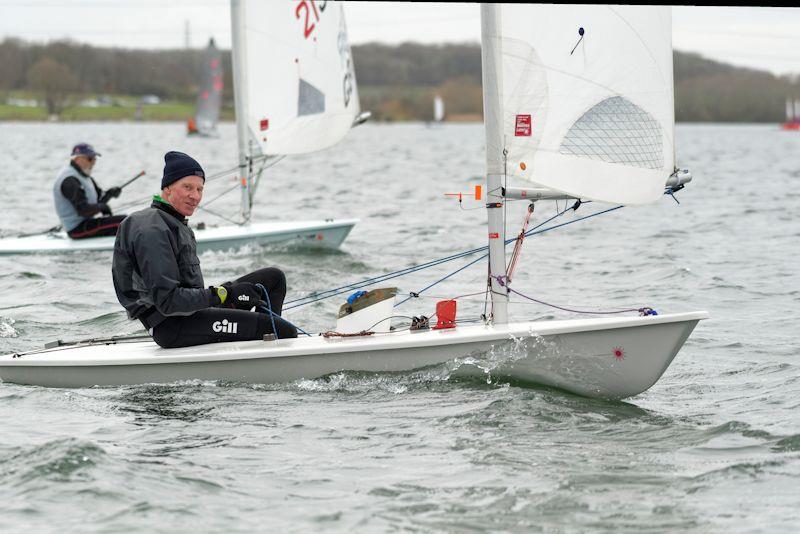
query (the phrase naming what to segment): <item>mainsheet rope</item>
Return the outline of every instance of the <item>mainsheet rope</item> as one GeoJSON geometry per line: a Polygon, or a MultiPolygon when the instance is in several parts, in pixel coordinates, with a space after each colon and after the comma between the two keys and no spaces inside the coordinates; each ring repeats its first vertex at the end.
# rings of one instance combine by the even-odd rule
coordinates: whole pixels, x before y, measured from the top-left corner
{"type": "MultiPolygon", "coordinates": [[[[322,300],[376,283],[385,281],[429,268],[474,254],[484,252],[485,254],[475,260],[436,281],[402,301],[398,306],[406,302],[410,299],[431,288],[487,256],[488,246],[484,246],[445,257],[416,266],[407,268],[324,291],[296,299],[287,302],[286,310],[292,309],[322,300]]],[[[554,229],[578,222],[622,208],[621,205],[598,212],[563,223],[544,228],[543,226],[573,209],[575,204],[562,210],[526,232],[525,237],[540,234],[554,229]]],[[[517,237],[505,240],[506,245],[516,241],[517,237]]]]}

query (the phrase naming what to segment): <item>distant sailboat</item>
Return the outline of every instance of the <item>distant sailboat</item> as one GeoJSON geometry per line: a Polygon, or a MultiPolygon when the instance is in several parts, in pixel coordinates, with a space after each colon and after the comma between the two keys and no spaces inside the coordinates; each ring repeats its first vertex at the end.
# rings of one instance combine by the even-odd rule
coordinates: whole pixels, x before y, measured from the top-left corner
{"type": "Polygon", "coordinates": [[[188,135],[216,136],[222,98],[223,86],[223,69],[220,50],[216,46],[212,37],[205,51],[200,81],[196,107],[195,117],[189,120],[187,124],[187,131],[188,135]]]}
{"type": "Polygon", "coordinates": [[[786,121],[782,125],[782,129],[787,130],[800,130],[800,100],[796,99],[786,98],[786,121]]]}
{"type": "MultiPolygon", "coordinates": [[[[238,143],[238,166],[218,177],[233,176],[240,185],[240,221],[228,226],[198,228],[194,230],[198,250],[224,250],[245,244],[297,243],[316,248],[338,248],[358,221],[349,219],[250,221],[255,193],[267,168],[279,158],[289,155],[313,153],[333,146],[342,140],[352,127],[365,121],[370,112],[361,112],[354,70],[342,3],[329,1],[323,4],[282,2],[265,2],[258,0],[231,0],[233,83],[238,143]],[[304,9],[310,9],[314,20],[301,18],[304,9]]],[[[65,232],[45,232],[40,234],[0,239],[0,254],[58,253],[97,250],[113,250],[115,236],[76,240],[69,239],[65,232]]],[[[201,93],[199,101],[218,99],[222,89],[222,66],[210,60],[218,74],[210,74],[211,90],[206,100],[201,93]]]]}
{"type": "Polygon", "coordinates": [[[443,99],[440,95],[435,95],[434,100],[434,108],[433,115],[435,123],[441,123],[445,116],[445,107],[443,99]]]}

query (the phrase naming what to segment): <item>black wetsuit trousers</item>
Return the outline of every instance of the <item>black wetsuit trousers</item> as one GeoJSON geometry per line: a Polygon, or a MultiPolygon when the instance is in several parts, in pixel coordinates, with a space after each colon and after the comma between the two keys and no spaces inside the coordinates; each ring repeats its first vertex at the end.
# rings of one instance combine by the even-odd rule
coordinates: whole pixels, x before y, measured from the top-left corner
{"type": "Polygon", "coordinates": [[[84,221],[75,228],[68,232],[69,237],[73,239],[79,239],[104,236],[115,236],[119,226],[127,215],[116,215],[104,217],[88,219],[84,221]]]}
{"type": "MultiPolygon", "coordinates": [[[[186,316],[170,316],[154,328],[152,334],[157,344],[165,348],[184,347],[211,343],[262,339],[265,334],[276,333],[278,338],[293,338],[298,336],[296,328],[281,318],[273,316],[276,332],[273,331],[273,323],[269,314],[226,308],[207,308],[186,316]]],[[[281,313],[286,291],[286,280],[283,272],[276,268],[264,268],[238,278],[235,282],[261,283],[266,288],[273,312],[277,314],[281,313]]]]}

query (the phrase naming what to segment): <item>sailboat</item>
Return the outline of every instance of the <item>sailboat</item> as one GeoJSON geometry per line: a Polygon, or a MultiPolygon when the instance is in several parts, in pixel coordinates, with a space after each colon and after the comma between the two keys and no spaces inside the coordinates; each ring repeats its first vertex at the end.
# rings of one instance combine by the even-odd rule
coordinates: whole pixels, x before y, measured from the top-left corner
{"type": "Polygon", "coordinates": [[[670,7],[625,6],[546,6],[485,4],[481,6],[483,79],[486,141],[488,278],[491,307],[481,324],[458,324],[453,300],[437,304],[438,323],[418,320],[407,329],[392,329],[389,319],[396,296],[394,287],[355,293],[341,306],[335,332],[313,337],[228,343],[165,350],[146,339],[110,339],[61,344],[28,353],[0,356],[0,379],[10,382],[65,387],[129,384],[195,379],[271,383],[315,378],[342,371],[371,372],[398,372],[445,364],[457,374],[485,376],[488,356],[491,375],[555,387],[581,395],[611,399],[626,398],[645,391],[660,378],[700,320],[709,317],[705,311],[607,318],[523,321],[510,321],[508,311],[509,298],[517,293],[509,271],[503,233],[505,204],[511,197],[539,201],[566,198],[643,205],[683,186],[690,176],[674,172],[674,120],[670,7]],[[531,187],[505,188],[505,181],[511,177],[532,180],[531,187]]]}
{"type": "Polygon", "coordinates": [[[800,100],[787,98],[786,101],[786,121],[780,126],[785,130],[800,130],[800,100]]]}
{"type": "MultiPolygon", "coordinates": [[[[353,219],[257,222],[251,221],[251,210],[255,193],[265,170],[284,156],[312,153],[331,147],[343,139],[352,127],[364,121],[369,112],[361,113],[354,69],[342,5],[336,2],[316,3],[264,2],[253,0],[231,0],[233,76],[238,144],[238,165],[230,170],[214,177],[234,180],[232,184],[240,184],[240,222],[235,225],[194,229],[198,251],[227,249],[247,244],[297,243],[312,248],[338,248],[358,221],[353,219]],[[314,10],[309,21],[300,17],[301,7],[314,10]]],[[[71,240],[63,230],[38,234],[0,239],[0,254],[58,253],[113,250],[115,237],[71,240]]]]}
{"type": "Polygon", "coordinates": [[[195,115],[187,124],[187,131],[189,135],[197,135],[207,137],[218,137],[217,126],[219,119],[224,84],[223,79],[222,53],[217,48],[213,38],[211,38],[204,52],[202,67],[202,75],[200,80],[195,115]]]}
{"type": "Polygon", "coordinates": [[[433,119],[435,123],[440,123],[443,121],[445,114],[445,109],[444,102],[441,96],[437,94],[434,98],[433,119]]]}

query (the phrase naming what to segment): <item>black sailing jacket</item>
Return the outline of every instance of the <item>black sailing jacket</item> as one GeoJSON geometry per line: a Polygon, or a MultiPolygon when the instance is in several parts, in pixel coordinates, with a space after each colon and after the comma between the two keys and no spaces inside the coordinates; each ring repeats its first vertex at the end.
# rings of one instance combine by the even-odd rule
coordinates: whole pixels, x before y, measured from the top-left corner
{"type": "Polygon", "coordinates": [[[155,199],[151,207],[131,214],[123,221],[118,230],[115,243],[112,267],[113,282],[118,299],[131,319],[140,319],[146,328],[152,328],[164,321],[167,316],[185,316],[218,303],[218,299],[211,289],[204,288],[204,282],[196,252],[195,236],[188,226],[184,217],[168,204],[155,199]]]}

